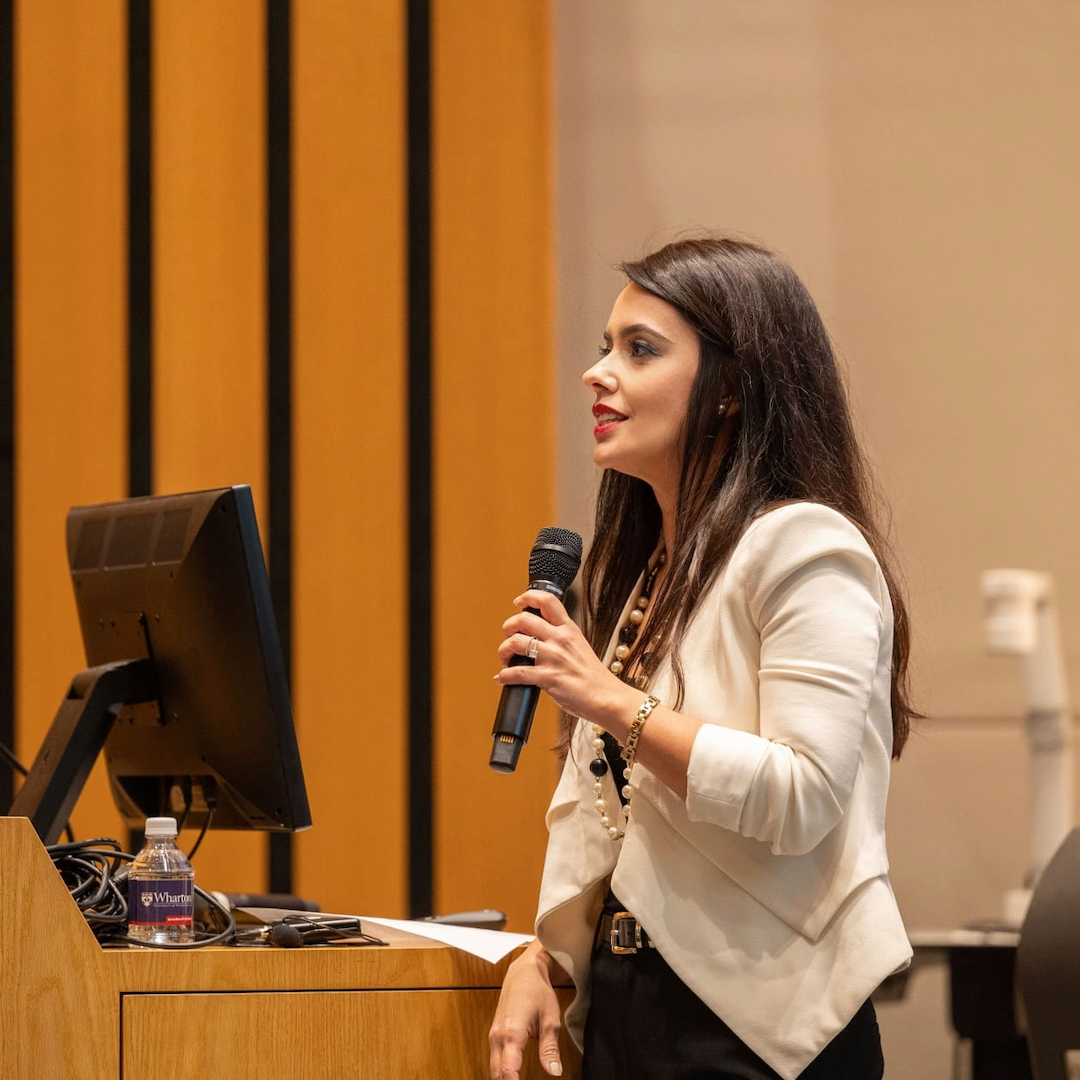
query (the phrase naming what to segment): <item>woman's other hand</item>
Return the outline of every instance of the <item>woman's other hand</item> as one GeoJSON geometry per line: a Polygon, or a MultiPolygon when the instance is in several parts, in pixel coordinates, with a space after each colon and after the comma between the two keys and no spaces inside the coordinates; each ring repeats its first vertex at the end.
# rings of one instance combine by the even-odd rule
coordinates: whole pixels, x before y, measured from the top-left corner
{"type": "Polygon", "coordinates": [[[524,1055],[530,1039],[537,1038],[540,1062],[549,1076],[562,1076],[562,1066],[559,1048],[559,1036],[561,1028],[561,1011],[552,983],[553,960],[538,940],[533,940],[520,957],[509,966],[489,1035],[491,1080],[519,1080],[524,1055]]]}

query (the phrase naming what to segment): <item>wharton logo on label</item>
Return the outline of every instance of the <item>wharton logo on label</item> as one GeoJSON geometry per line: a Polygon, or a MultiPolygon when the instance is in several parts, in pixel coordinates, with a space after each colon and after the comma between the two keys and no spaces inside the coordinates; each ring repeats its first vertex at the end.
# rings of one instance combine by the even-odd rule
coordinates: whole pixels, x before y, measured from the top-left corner
{"type": "Polygon", "coordinates": [[[146,891],[141,894],[140,899],[142,904],[147,907],[155,903],[160,904],[185,904],[189,898],[185,893],[174,893],[152,892],[146,891]]]}
{"type": "Polygon", "coordinates": [[[191,879],[140,881],[129,879],[129,923],[133,926],[193,926],[194,885],[191,879]]]}

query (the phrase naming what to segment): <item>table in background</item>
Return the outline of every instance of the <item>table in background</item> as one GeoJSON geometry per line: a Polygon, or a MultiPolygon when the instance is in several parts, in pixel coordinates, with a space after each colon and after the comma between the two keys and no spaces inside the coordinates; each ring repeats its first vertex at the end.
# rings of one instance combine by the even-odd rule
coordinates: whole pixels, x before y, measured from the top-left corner
{"type": "Polygon", "coordinates": [[[957,1036],[970,1041],[972,1052],[971,1080],[1032,1080],[1026,1040],[1018,1013],[1014,974],[1019,932],[1014,930],[976,929],[916,932],[910,935],[914,951],[912,973],[924,964],[948,963],[951,1023],[957,1036]]]}

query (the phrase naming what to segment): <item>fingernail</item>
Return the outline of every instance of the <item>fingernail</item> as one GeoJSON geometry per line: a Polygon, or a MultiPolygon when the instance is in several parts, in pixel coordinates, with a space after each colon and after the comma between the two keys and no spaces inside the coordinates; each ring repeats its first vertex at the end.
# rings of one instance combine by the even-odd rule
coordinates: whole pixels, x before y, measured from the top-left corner
{"type": "Polygon", "coordinates": [[[561,1076],[563,1071],[561,1063],[557,1061],[549,1063],[548,1068],[549,1074],[555,1076],[561,1076]]]}

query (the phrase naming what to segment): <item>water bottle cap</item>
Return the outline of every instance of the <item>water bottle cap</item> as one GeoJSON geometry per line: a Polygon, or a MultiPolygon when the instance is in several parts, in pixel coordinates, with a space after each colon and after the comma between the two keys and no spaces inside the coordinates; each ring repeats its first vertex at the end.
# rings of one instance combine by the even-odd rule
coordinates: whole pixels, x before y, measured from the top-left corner
{"type": "Polygon", "coordinates": [[[152,817],[147,819],[144,832],[147,837],[160,837],[164,836],[173,837],[177,836],[177,826],[175,818],[169,817],[152,817]]]}

